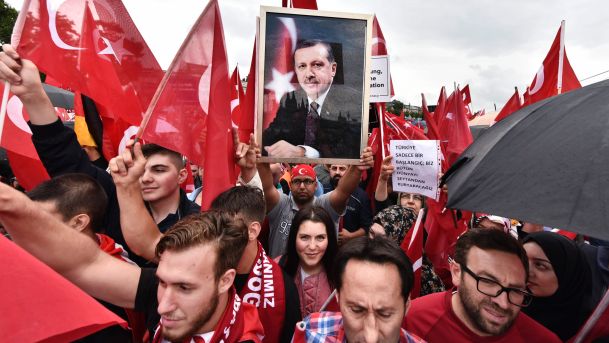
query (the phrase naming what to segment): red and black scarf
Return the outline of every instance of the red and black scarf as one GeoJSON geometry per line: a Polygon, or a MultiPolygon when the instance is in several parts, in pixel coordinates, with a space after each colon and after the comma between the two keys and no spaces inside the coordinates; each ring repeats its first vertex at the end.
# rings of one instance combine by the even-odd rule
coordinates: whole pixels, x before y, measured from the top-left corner
{"type": "Polygon", "coordinates": [[[258,250],[256,258],[248,277],[247,281],[240,293],[240,295],[244,301],[257,307],[259,316],[265,332],[265,342],[274,343],[279,343],[280,337],[284,322],[285,312],[285,297],[284,282],[281,267],[274,261],[267,256],[260,243],[258,243],[258,250]]]}
{"type": "MultiPolygon", "coordinates": [[[[239,342],[245,340],[252,340],[255,342],[261,342],[264,335],[254,308],[247,304],[243,304],[240,298],[233,287],[229,292],[229,300],[222,316],[214,329],[214,333],[210,341],[205,343],[220,343],[239,342]]],[[[161,323],[158,325],[152,343],[163,343],[167,342],[162,335],[163,328],[161,323]]],[[[183,343],[202,341],[201,335],[195,335],[192,337],[186,338],[183,343]]]]}

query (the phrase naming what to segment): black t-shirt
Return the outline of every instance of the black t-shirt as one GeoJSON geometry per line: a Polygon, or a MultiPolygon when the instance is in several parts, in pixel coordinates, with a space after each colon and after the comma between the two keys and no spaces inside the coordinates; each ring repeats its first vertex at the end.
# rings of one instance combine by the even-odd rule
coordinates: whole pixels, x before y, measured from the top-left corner
{"type": "Polygon", "coordinates": [[[160,316],[157,311],[158,305],[157,291],[159,282],[156,276],[156,268],[142,268],[137,290],[134,310],[143,312],[146,320],[146,327],[150,334],[150,338],[154,337],[154,332],[160,321],[160,316]]]}

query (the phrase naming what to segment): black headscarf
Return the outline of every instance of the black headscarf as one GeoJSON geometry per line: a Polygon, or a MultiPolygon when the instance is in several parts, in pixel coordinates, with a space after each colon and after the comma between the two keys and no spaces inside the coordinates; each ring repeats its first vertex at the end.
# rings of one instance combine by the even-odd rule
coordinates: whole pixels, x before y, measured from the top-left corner
{"type": "Polygon", "coordinates": [[[533,241],[540,246],[548,258],[555,272],[558,282],[558,289],[554,294],[548,297],[535,297],[530,306],[523,309],[525,313],[559,336],[561,340],[566,341],[577,333],[592,311],[583,304],[587,303],[586,297],[591,291],[591,270],[583,251],[572,241],[561,235],[551,232],[537,232],[530,234],[524,239],[524,243],[533,241]]]}

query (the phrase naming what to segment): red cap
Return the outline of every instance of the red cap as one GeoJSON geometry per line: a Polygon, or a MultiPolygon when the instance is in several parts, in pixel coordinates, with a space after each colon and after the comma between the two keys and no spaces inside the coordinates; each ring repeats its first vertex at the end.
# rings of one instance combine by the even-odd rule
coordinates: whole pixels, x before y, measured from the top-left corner
{"type": "Polygon", "coordinates": [[[313,179],[317,178],[316,177],[316,174],[313,168],[309,165],[304,164],[300,164],[292,168],[291,174],[292,178],[299,176],[307,176],[313,179]]]}

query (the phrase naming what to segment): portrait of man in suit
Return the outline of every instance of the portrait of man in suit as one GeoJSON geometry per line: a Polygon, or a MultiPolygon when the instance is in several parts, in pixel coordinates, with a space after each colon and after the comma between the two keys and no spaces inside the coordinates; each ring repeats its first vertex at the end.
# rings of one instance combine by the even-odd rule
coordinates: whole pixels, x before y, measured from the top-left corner
{"type": "Polygon", "coordinates": [[[268,127],[263,131],[262,138],[263,154],[270,157],[290,158],[295,157],[320,158],[336,158],[359,159],[360,151],[362,111],[362,93],[344,84],[334,84],[338,66],[332,44],[318,39],[308,39],[297,42],[293,55],[294,69],[299,85],[296,89],[282,96],[275,117],[268,127]]]}

